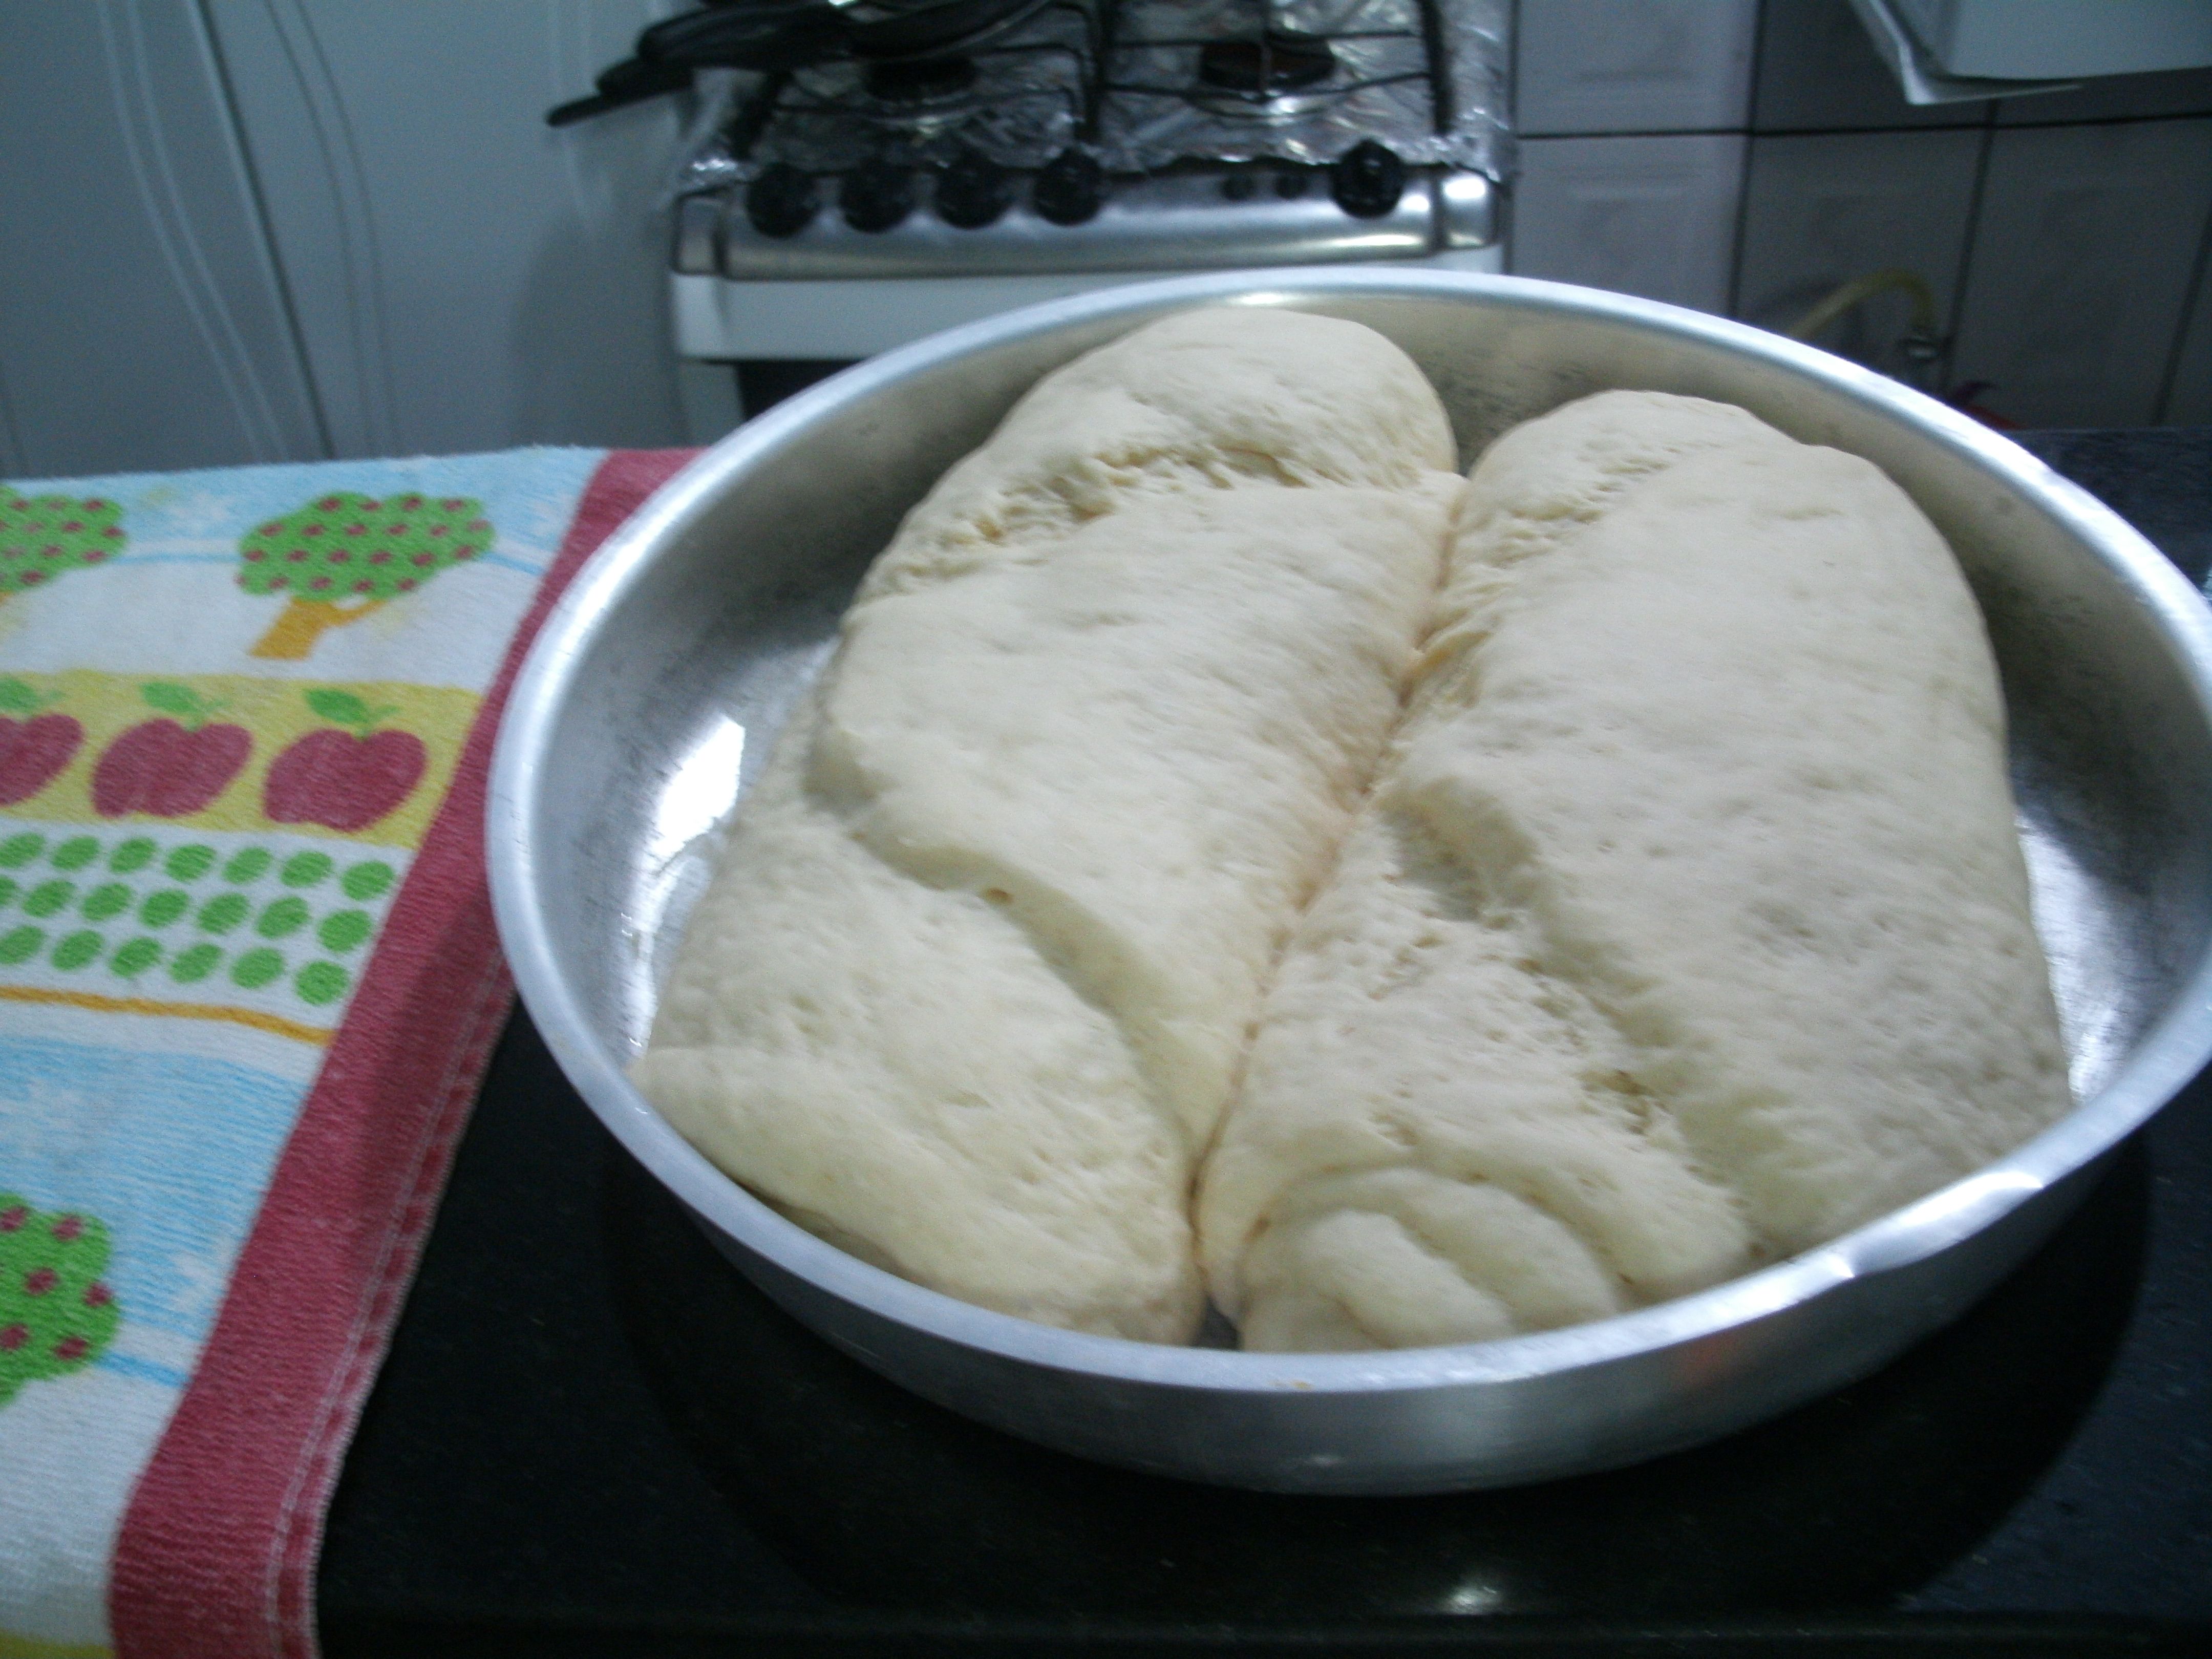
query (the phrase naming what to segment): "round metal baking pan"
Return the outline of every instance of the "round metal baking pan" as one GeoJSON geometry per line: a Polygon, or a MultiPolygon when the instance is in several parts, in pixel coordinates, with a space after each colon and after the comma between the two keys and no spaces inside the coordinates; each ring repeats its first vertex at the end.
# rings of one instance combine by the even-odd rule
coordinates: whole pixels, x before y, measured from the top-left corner
{"type": "Polygon", "coordinates": [[[933,1400],[1017,1434],[1105,1462],[1207,1481],[1295,1492],[1407,1492],[1522,1482],[1626,1463],[1761,1420],[1866,1373],[1960,1313],[2062,1220],[2108,1152],[2197,1073],[2212,1045],[2212,613],[2186,581],[2122,520],[2007,440],[1872,371],[1744,325],[1624,296],[1510,277],[1367,270],[1219,275],[1128,287],[1036,307],[943,334],[848,370],[741,428],[672,481],[591,561],[546,625],[512,695],[495,762],[488,836],[496,914],[523,996],[562,1066],[611,1131],[692,1211],[725,1254],[793,1314],[869,1365],[933,1400]],[[1291,1356],[1152,1346],[1053,1329],[952,1300],[856,1261],[780,1217],[709,1164],[655,1115],[623,1075],[649,1024],[657,981],[714,857],[718,827],[823,655],[846,599],[902,515],[1042,372],[1162,314],[1216,303],[1293,307],[1360,320],[1398,342],[1437,384],[1468,460],[1506,427],[1598,389],[1644,387],[1734,401],[1796,437],[1864,455],[1905,487],[1951,541],[1982,603],[2006,683],[2021,823],[2080,1104],[2008,1158],[1829,1244],[1710,1291],[1602,1322],[1488,1344],[1359,1355],[1291,1356]]]}

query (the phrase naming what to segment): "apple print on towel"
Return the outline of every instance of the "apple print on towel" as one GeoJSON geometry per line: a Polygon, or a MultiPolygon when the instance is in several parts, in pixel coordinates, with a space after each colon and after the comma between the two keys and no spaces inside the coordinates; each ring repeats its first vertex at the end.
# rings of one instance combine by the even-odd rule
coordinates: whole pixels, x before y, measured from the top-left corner
{"type": "Polygon", "coordinates": [[[83,741],[83,729],[76,718],[48,709],[55,697],[42,697],[22,679],[0,676],[0,805],[14,805],[38,794],[69,764],[83,741]]]}
{"type": "Polygon", "coordinates": [[[77,1212],[41,1213],[14,1194],[0,1193],[0,1406],[9,1401],[26,1382],[81,1369],[93,1361],[112,1340],[120,1313],[114,1296],[100,1277],[111,1253],[106,1227],[96,1218],[77,1212]]]}
{"type": "Polygon", "coordinates": [[[243,726],[210,723],[224,706],[178,684],[155,682],[139,688],[145,702],[169,717],[135,725],[111,743],[94,768],[91,790],[94,809],[104,818],[139,811],[161,817],[182,817],[206,810],[243,769],[252,749],[252,738],[243,726]]]}
{"type": "Polygon", "coordinates": [[[0,484],[0,601],[11,593],[42,585],[67,572],[100,563],[120,551],[127,540],[119,523],[120,505],[98,497],[78,499],[56,495],[28,498],[0,484]]]}
{"type": "Polygon", "coordinates": [[[395,597],[414,591],[446,568],[476,557],[490,548],[494,532],[478,500],[460,497],[431,498],[413,493],[378,500],[349,491],[326,495],[254,530],[240,542],[238,583],[247,593],[283,597],[286,606],[251,652],[258,658],[295,660],[307,658],[325,630],[364,617],[395,597]]]}
{"type": "Polygon", "coordinates": [[[334,726],[307,734],[286,749],[270,767],[264,787],[264,813],[273,823],[313,823],[342,832],[356,832],[389,815],[405,801],[422,778],[428,761],[424,746],[416,735],[396,730],[376,730],[377,722],[398,711],[392,708],[372,708],[356,694],[320,687],[305,694],[309,708],[334,726]]]}

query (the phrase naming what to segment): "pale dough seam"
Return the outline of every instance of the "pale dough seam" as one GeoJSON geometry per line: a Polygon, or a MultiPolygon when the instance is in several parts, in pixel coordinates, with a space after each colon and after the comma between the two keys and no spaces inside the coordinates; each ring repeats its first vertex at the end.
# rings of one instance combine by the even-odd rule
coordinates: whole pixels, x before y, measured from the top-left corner
{"type": "MultiPolygon", "coordinates": [[[[1344,826],[1311,886],[1291,913],[1272,952],[1232,1069],[1224,1109],[1216,1116],[1206,1145],[1194,1156],[1187,1196],[1195,1247],[1198,1195],[1206,1168],[1243,1093],[1245,1073],[1267,1004],[1291,951],[1298,926],[1334,881],[1357,823],[1371,805],[1408,717],[1424,672],[1420,654],[1433,629],[1425,625],[1413,641],[1414,657],[1397,692],[1397,711],[1346,813],[1344,826]]],[[[1424,614],[1432,617],[1443,594],[1450,574],[1449,552],[1466,501],[1465,491],[1441,532],[1443,545],[1424,614]]]]}

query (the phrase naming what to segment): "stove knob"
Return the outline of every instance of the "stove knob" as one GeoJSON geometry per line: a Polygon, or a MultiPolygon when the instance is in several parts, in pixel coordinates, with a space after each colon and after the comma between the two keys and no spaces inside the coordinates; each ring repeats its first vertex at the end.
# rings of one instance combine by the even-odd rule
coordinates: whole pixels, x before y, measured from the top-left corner
{"type": "Polygon", "coordinates": [[[987,227],[1000,217],[1011,204],[1012,191],[1006,171],[978,152],[964,149],[939,177],[935,195],[937,213],[947,224],[970,230],[987,227]]]}
{"type": "Polygon", "coordinates": [[[853,228],[866,233],[884,233],[904,221],[915,205],[915,188],[913,173],[879,159],[868,161],[845,176],[841,187],[840,205],[843,217],[853,228]]]}
{"type": "Polygon", "coordinates": [[[1364,141],[1337,160],[1331,170],[1331,194],[1337,204],[1346,214],[1361,218],[1380,218],[1394,210],[1404,191],[1407,170],[1403,161],[1389,149],[1371,140],[1364,141]]]}
{"type": "Polygon", "coordinates": [[[745,215],[752,228],[762,235],[775,238],[790,237],[805,228],[813,219],[817,210],[814,181],[809,174],[787,164],[774,163],[749,184],[744,198],[745,215]]]}
{"type": "Polygon", "coordinates": [[[1103,206],[1106,191],[1104,170],[1095,158],[1073,149],[1064,150],[1037,173],[1032,190],[1032,203],[1038,215],[1052,223],[1068,226],[1082,223],[1096,216],[1103,206]]]}

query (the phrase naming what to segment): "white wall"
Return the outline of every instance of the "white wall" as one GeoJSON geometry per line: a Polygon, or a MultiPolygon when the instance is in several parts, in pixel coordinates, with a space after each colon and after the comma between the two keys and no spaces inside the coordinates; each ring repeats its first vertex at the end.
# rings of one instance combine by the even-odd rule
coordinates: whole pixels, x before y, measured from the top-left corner
{"type": "Polygon", "coordinates": [[[682,428],[665,313],[666,229],[659,196],[677,141],[675,106],[665,98],[560,131],[543,125],[545,108],[589,90],[592,74],[625,52],[641,26],[675,7],[663,0],[448,0],[396,5],[349,0],[212,0],[209,7],[279,261],[291,285],[302,345],[337,455],[462,451],[543,441],[646,446],[681,441],[682,428]]]}
{"type": "Polygon", "coordinates": [[[19,476],[499,447],[537,442],[656,446],[687,437],[667,325],[661,182],[676,143],[671,100],[556,132],[542,124],[545,108],[588,90],[592,76],[678,0],[70,0],[0,10],[0,470],[19,476]]]}
{"type": "Polygon", "coordinates": [[[0,464],[15,476],[277,459],[324,453],[325,436],[293,335],[281,282],[222,94],[220,65],[192,0],[77,0],[0,8],[0,464]]]}

